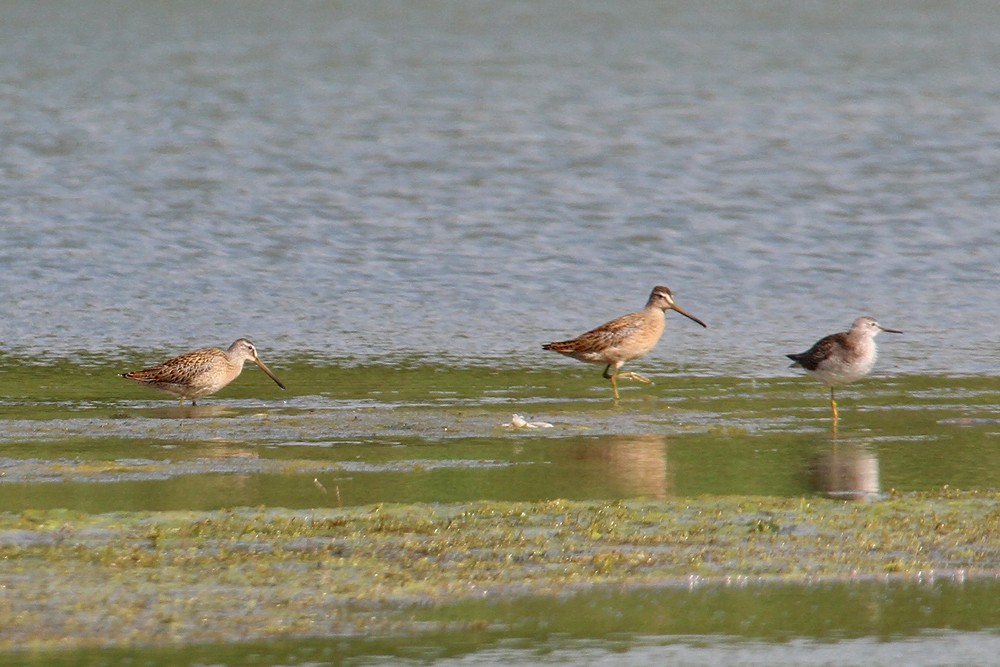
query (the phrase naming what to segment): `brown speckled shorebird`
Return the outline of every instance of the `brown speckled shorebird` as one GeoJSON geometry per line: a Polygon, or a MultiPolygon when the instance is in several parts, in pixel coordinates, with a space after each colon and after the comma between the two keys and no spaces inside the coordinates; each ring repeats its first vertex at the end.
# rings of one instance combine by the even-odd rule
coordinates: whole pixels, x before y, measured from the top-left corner
{"type": "Polygon", "coordinates": [[[542,349],[555,351],[588,363],[606,364],[603,376],[611,381],[614,399],[618,400],[617,378],[621,377],[645,383],[652,383],[648,378],[633,372],[623,373],[618,371],[625,362],[642,357],[653,349],[662,335],[665,325],[665,311],[669,309],[677,312],[705,327],[705,323],[677,306],[669,288],[657,285],[652,291],[644,309],[612,320],[571,340],[544,344],[542,349]]]}
{"type": "Polygon", "coordinates": [[[849,331],[832,334],[820,339],[807,352],[785,355],[793,361],[790,367],[801,367],[818,380],[830,387],[830,398],[834,428],[838,418],[838,413],[835,398],[835,387],[856,381],[864,377],[873,369],[877,356],[877,349],[874,339],[877,334],[882,331],[901,334],[901,331],[882,327],[873,317],[861,316],[854,321],[849,331]]]}
{"type": "Polygon", "coordinates": [[[250,359],[267,374],[282,390],[286,388],[260,359],[252,342],[243,337],[233,342],[227,350],[212,347],[196,350],[173,358],[153,367],[121,374],[121,376],[147,386],[180,396],[180,405],[188,398],[196,406],[196,399],[213,394],[223,388],[240,375],[245,361],[250,359]]]}

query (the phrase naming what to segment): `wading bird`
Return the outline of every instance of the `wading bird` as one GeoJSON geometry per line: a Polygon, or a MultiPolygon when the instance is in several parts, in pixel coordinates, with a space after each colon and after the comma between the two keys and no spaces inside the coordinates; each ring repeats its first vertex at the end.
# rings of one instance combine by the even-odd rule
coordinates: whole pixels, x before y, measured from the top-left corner
{"type": "Polygon", "coordinates": [[[196,399],[213,394],[227,385],[240,375],[245,361],[250,359],[273,380],[284,391],[285,387],[260,359],[252,342],[243,337],[233,342],[227,350],[212,347],[196,350],[173,358],[153,367],[121,374],[121,376],[147,386],[179,396],[181,405],[187,398],[195,405],[196,399]]]}
{"type": "Polygon", "coordinates": [[[674,301],[671,290],[663,286],[657,286],[652,291],[645,307],[640,311],[619,317],[570,340],[545,344],[543,349],[557,352],[588,363],[607,364],[602,377],[610,380],[615,400],[619,398],[617,383],[619,377],[646,383],[652,383],[648,378],[633,372],[622,373],[619,369],[625,362],[642,357],[653,349],[662,335],[665,325],[665,310],[673,310],[707,328],[705,323],[681,309],[674,301]]]}

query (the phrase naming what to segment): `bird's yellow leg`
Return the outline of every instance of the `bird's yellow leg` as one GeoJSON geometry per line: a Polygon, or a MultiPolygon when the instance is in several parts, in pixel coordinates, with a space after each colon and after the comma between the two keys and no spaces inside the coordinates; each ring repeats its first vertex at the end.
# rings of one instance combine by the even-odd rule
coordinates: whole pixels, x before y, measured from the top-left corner
{"type": "Polygon", "coordinates": [[[612,386],[614,399],[619,401],[619,394],[617,388],[617,384],[616,380],[617,376],[617,373],[611,373],[611,369],[613,364],[608,364],[604,370],[603,377],[610,380],[612,386]]]}
{"type": "Polygon", "coordinates": [[[619,398],[617,387],[617,379],[620,377],[652,385],[652,381],[646,377],[633,372],[612,372],[612,366],[617,371],[621,364],[609,364],[605,369],[603,376],[611,381],[615,400],[619,398]]]}
{"type": "Polygon", "coordinates": [[[835,398],[835,389],[831,386],[831,400],[832,414],[834,429],[836,428],[836,423],[838,419],[838,412],[836,403],[835,398]]]}
{"type": "Polygon", "coordinates": [[[648,384],[652,384],[652,381],[646,377],[636,373],[632,372],[625,373],[621,373],[617,374],[617,377],[622,377],[636,381],[648,384]]]}

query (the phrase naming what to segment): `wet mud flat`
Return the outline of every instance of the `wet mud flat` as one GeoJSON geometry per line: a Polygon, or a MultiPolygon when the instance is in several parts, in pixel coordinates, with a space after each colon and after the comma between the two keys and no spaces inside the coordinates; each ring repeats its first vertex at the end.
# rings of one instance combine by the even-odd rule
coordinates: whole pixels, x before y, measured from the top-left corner
{"type": "Polygon", "coordinates": [[[644,587],[678,590],[739,584],[814,586],[824,582],[947,579],[958,583],[1000,578],[1000,494],[943,489],[937,492],[896,494],[874,504],[817,498],[713,497],[662,500],[506,502],[386,505],[301,510],[245,508],[231,510],[85,513],[63,510],[0,513],[0,650],[8,653],[138,645],[163,646],[294,638],[399,635],[490,625],[489,615],[430,622],[428,612],[470,602],[504,604],[526,596],[556,599],[579,591],[644,587]]]}

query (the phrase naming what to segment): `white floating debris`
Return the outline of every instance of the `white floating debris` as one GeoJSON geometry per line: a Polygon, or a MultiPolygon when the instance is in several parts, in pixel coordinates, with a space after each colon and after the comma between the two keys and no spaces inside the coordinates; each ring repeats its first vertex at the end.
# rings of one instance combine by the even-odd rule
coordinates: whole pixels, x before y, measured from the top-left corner
{"type": "Polygon", "coordinates": [[[513,414],[512,419],[509,425],[516,428],[554,428],[553,424],[546,422],[529,422],[522,416],[517,414],[513,414]]]}

